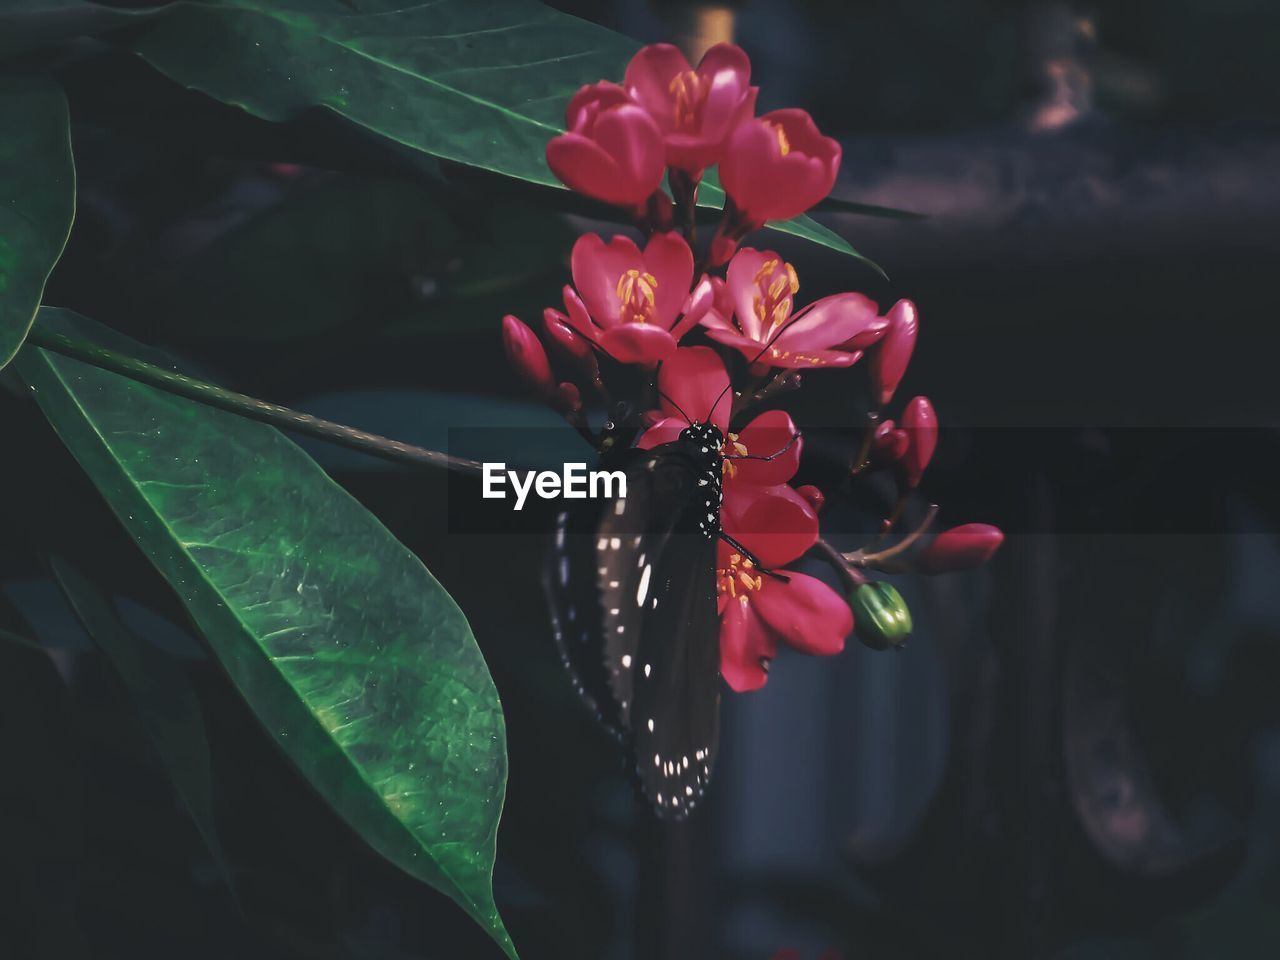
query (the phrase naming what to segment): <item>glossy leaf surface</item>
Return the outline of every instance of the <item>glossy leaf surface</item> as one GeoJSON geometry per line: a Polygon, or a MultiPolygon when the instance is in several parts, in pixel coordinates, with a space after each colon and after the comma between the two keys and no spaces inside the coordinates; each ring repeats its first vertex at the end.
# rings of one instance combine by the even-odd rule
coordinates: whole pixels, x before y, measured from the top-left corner
{"type": "MultiPolygon", "coordinates": [[[[463,613],[417,558],[280,432],[31,346],[15,361],[18,372],[61,437],[136,542],[174,589],[227,672],[268,731],[327,801],[380,853],[412,875],[453,897],[512,957],[516,955],[492,900],[491,877],[506,776],[505,730],[496,691],[463,613]]],[[[136,345],[65,310],[44,309],[39,317],[42,328],[141,354],[136,345]]]]}
{"type": "MultiPolygon", "coordinates": [[[[619,79],[637,46],[634,41],[531,0],[433,0],[412,4],[381,0],[345,3],[340,0],[238,0],[224,5],[179,4],[166,11],[134,44],[138,53],[173,80],[269,120],[286,121],[313,107],[328,109],[404,148],[538,184],[560,187],[543,159],[546,140],[562,130],[565,105],[579,86],[606,78],[619,79]]],[[[852,256],[860,255],[841,237],[806,216],[769,226],[852,256]]],[[[722,208],[724,196],[712,177],[700,192],[700,204],[722,208]]]]}
{"type": "Polygon", "coordinates": [[[62,91],[52,83],[30,78],[0,79],[0,369],[7,365],[21,346],[31,326],[47,280],[66,243],[74,213],[75,199],[75,178],[70,146],[67,104],[62,91]]]}

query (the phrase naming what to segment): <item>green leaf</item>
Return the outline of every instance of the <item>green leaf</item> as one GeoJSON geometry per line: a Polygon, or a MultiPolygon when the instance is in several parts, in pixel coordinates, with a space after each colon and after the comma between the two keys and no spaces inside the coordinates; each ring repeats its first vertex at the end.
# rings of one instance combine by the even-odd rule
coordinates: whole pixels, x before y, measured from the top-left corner
{"type": "Polygon", "coordinates": [[[12,56],[43,45],[79,36],[96,34],[134,22],[154,13],[155,9],[122,9],[103,6],[83,0],[4,0],[0,15],[0,58],[12,56]]]}
{"type": "Polygon", "coordinates": [[[924,220],[929,218],[927,214],[896,208],[847,200],[830,195],[813,207],[814,212],[851,214],[885,219],[904,220],[924,220]]]}
{"type": "Polygon", "coordinates": [[[138,711],[142,725],[154,745],[177,794],[190,815],[233,899],[238,900],[214,821],[210,761],[206,731],[196,692],[187,674],[177,662],[137,636],[122,620],[111,598],[63,558],[50,557],[51,572],[88,634],[111,662],[138,711]]]}
{"type": "Polygon", "coordinates": [[[29,78],[0,80],[0,370],[7,365],[21,347],[35,317],[46,282],[65,245],[75,212],[75,176],[70,144],[67,105],[61,89],[50,82],[29,78]]]}
{"type": "MultiPolygon", "coordinates": [[[[271,428],[154,389],[95,367],[29,345],[14,364],[48,419],[134,539],[174,589],[230,677],[269,732],[321,794],[381,855],[454,899],[514,958],[516,954],[492,900],[491,878],[506,777],[505,729],[497,693],[463,613],[417,558],[285,436],[271,428]]],[[[44,308],[38,318],[42,328],[137,353],[138,347],[68,311],[44,308]]]]}
{"type": "MultiPolygon", "coordinates": [[[[562,130],[564,108],[581,85],[620,76],[639,44],[621,35],[529,0],[437,0],[407,5],[398,0],[234,0],[223,6],[178,3],[137,40],[133,48],[159,70],[183,84],[269,120],[286,121],[311,108],[324,107],[407,149],[538,184],[560,187],[543,159],[546,140],[562,130]]],[[[846,240],[807,217],[768,226],[859,258],[846,240]]],[[[700,205],[722,207],[724,194],[712,180],[701,190],[700,205]]]]}

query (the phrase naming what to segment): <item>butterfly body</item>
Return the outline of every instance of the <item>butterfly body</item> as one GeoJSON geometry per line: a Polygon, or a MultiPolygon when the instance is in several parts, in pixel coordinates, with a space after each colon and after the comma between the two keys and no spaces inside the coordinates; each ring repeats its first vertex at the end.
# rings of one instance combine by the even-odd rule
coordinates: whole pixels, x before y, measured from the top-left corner
{"type": "Polygon", "coordinates": [[[720,534],[724,435],[712,424],[692,423],[672,442],[647,450],[626,450],[627,496],[599,506],[593,516],[575,527],[570,516],[561,515],[546,574],[547,592],[558,644],[582,695],[609,728],[630,746],[640,784],[656,814],[665,819],[680,819],[697,805],[709,783],[719,739],[719,631],[716,588],[716,550],[720,534]]]}

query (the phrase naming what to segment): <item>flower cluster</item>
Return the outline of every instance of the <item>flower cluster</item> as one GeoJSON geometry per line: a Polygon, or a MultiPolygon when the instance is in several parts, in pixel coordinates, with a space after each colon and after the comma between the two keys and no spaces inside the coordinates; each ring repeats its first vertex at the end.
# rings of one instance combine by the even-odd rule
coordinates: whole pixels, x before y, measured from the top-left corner
{"type": "Polygon", "coordinates": [[[795,266],[773,251],[739,244],[768,221],[796,217],[825,197],[835,182],[842,153],[803,110],[785,109],[757,116],[748,57],[735,45],[717,44],[694,69],[674,46],[646,46],[630,61],[621,84],[604,81],[584,87],[569,101],[566,130],[546,145],[549,168],[572,190],[618,208],[635,222],[644,241],[586,233],[575,242],[561,306],[544,309],[540,334],[511,315],[503,320],[504,343],[511,364],[538,397],[558,410],[603,452],[625,444],[647,449],[675,441],[692,420],[716,425],[726,438],[717,574],[722,677],[737,692],[762,687],[780,642],[808,654],[834,655],[852,632],[869,647],[899,646],[910,630],[910,616],[893,586],[868,579],[867,571],[940,573],[979,565],[997,550],[1003,535],[994,527],[973,523],[926,538],[936,507],[921,526],[885,546],[907,499],[920,486],[937,444],[938,418],[928,398],[908,400],[896,420],[882,417],[905,374],[919,334],[919,311],[905,299],[884,313],[862,293],[846,292],[798,305],[800,278],[795,266]],[[800,385],[801,371],[849,368],[865,358],[871,410],[852,472],[890,471],[900,495],[873,543],[845,554],[822,541],[818,520],[827,498],[814,486],[793,487],[804,445],[789,414],[778,407],[747,415],[800,385]],[[727,200],[714,234],[698,253],[694,208],[705,171],[717,166],[727,200]],[[807,555],[830,563],[847,596],[814,576],[788,569],[784,577],[769,576],[807,555]],[[588,412],[603,408],[603,428],[593,431],[588,412]]]}

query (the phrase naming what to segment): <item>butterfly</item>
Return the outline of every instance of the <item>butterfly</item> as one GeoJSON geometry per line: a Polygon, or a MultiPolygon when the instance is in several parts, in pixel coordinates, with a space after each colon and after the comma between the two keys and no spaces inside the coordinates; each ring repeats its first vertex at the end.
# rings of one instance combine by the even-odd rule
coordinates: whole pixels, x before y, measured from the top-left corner
{"type": "Polygon", "coordinates": [[[740,542],[720,528],[725,460],[733,459],[770,460],[783,455],[800,438],[797,432],[783,449],[767,455],[726,456],[722,431],[707,419],[696,420],[679,411],[687,424],[676,440],[653,448],[624,450],[611,467],[625,472],[626,496],[599,505],[585,518],[565,512],[559,515],[544,577],[553,628],[562,656],[580,693],[610,731],[630,747],[640,785],[654,812],[662,819],[683,819],[699,804],[711,780],[719,741],[719,624],[716,563],[718,542],[724,540],[769,576],[785,580],[787,576],[764,568],[740,542]]]}

